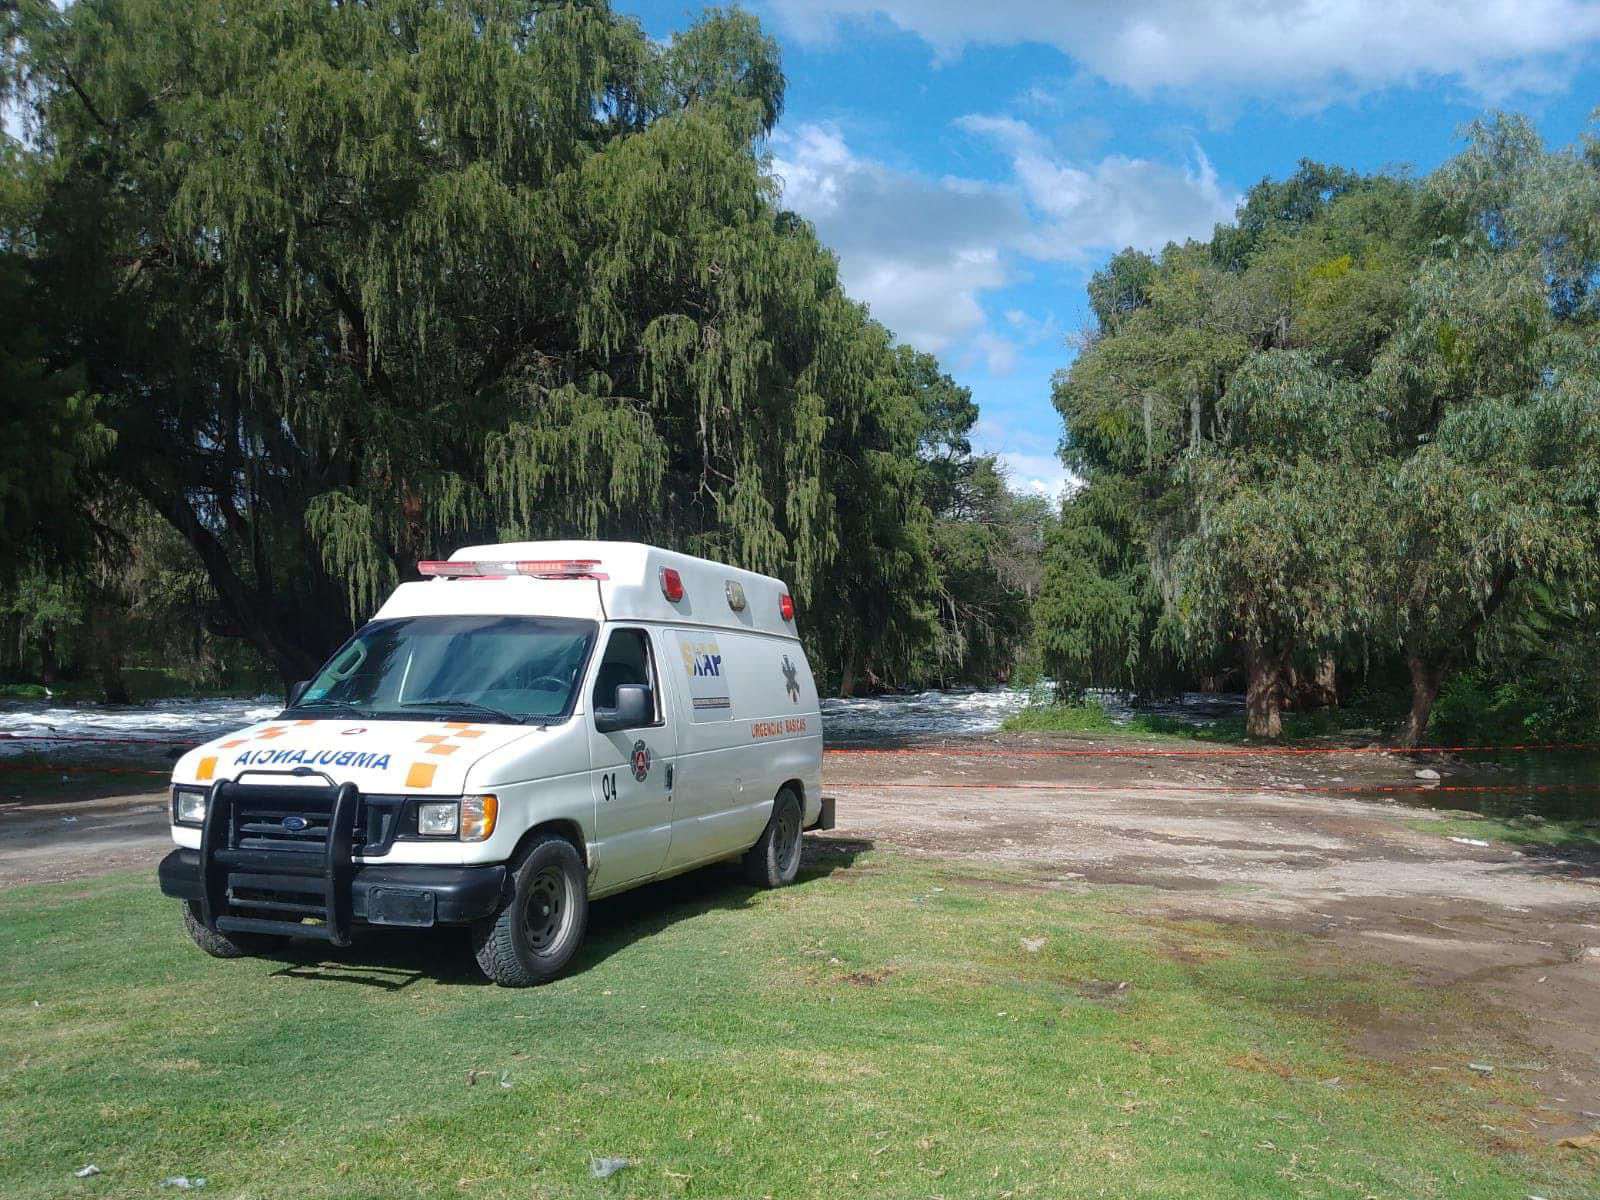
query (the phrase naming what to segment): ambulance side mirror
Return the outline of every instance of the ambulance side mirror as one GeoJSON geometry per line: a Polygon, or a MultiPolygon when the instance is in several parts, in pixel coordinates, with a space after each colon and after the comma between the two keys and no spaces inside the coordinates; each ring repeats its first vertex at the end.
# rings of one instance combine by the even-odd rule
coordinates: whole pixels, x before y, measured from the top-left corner
{"type": "Polygon", "coordinates": [[[293,707],[302,699],[310,684],[311,680],[302,680],[293,684],[289,689],[287,707],[293,707]]]}
{"type": "Polygon", "coordinates": [[[602,734],[650,725],[654,719],[654,706],[652,689],[648,685],[636,684],[618,684],[615,693],[615,707],[596,707],[594,714],[595,728],[602,734]]]}

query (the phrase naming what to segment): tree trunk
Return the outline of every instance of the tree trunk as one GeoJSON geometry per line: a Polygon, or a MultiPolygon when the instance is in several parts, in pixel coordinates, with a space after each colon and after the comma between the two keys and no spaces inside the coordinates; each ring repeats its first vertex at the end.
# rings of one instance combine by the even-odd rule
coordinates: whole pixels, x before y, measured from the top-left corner
{"type": "Polygon", "coordinates": [[[1314,683],[1323,707],[1338,707],[1339,701],[1336,659],[1331,655],[1324,655],[1319,658],[1314,676],[1314,683]]]}
{"type": "Polygon", "coordinates": [[[1411,709],[1398,735],[1399,745],[1411,747],[1421,744],[1429,723],[1432,710],[1446,673],[1445,663],[1428,659],[1419,654],[1412,653],[1406,656],[1411,679],[1412,695],[1411,709]]]}
{"type": "Polygon", "coordinates": [[[39,636],[40,669],[40,682],[47,687],[57,683],[59,666],[56,654],[56,641],[54,632],[46,628],[39,636]]]}
{"type": "Polygon", "coordinates": [[[1320,656],[1313,671],[1304,675],[1291,665],[1286,672],[1285,686],[1289,707],[1296,711],[1308,711],[1337,706],[1336,665],[1332,655],[1320,656]]]}
{"type": "Polygon", "coordinates": [[[1252,645],[1247,648],[1246,733],[1249,737],[1275,739],[1282,734],[1282,709],[1289,656],[1287,651],[1275,651],[1252,645]]]}
{"type": "Polygon", "coordinates": [[[848,698],[852,695],[854,686],[854,653],[847,652],[842,663],[838,695],[842,698],[848,698]]]}
{"type": "Polygon", "coordinates": [[[0,679],[10,680],[22,678],[23,664],[21,630],[21,618],[13,614],[0,615],[0,679]]]}
{"type": "Polygon", "coordinates": [[[105,599],[96,599],[89,605],[89,630],[92,656],[96,678],[105,701],[112,704],[128,704],[131,699],[123,675],[123,658],[122,613],[105,599]]]}
{"type": "Polygon", "coordinates": [[[313,675],[331,648],[328,637],[319,637],[319,623],[304,620],[305,615],[263,595],[259,589],[250,587],[234,570],[222,541],[199,518],[185,495],[166,492],[148,480],[137,476],[130,480],[143,497],[190,543],[207,573],[220,603],[248,639],[276,669],[286,685],[313,675]]]}

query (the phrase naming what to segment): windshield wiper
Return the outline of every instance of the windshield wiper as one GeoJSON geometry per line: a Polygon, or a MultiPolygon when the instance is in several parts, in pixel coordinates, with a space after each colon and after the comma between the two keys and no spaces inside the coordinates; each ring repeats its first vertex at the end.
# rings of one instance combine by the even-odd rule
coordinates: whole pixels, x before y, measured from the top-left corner
{"type": "Polygon", "coordinates": [[[524,718],[501,709],[471,701],[456,699],[439,699],[435,700],[422,700],[403,703],[400,707],[408,709],[413,708],[427,708],[457,710],[470,710],[508,722],[518,724],[524,723],[524,718]]]}
{"type": "Polygon", "coordinates": [[[327,707],[340,709],[354,714],[358,717],[364,717],[369,716],[366,712],[350,702],[341,700],[326,698],[318,698],[310,700],[298,702],[289,706],[289,710],[310,709],[327,707]]]}

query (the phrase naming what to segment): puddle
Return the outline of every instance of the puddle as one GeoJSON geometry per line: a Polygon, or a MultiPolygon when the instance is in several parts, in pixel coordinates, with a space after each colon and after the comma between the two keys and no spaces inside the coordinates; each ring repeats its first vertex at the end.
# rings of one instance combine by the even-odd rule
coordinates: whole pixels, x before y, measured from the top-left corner
{"type": "Polygon", "coordinates": [[[1469,811],[1496,818],[1532,816],[1561,820],[1600,820],[1600,753],[1585,751],[1525,751],[1462,756],[1446,762],[1418,764],[1434,766],[1442,776],[1438,788],[1424,787],[1395,794],[1401,802],[1419,807],[1469,811]]]}

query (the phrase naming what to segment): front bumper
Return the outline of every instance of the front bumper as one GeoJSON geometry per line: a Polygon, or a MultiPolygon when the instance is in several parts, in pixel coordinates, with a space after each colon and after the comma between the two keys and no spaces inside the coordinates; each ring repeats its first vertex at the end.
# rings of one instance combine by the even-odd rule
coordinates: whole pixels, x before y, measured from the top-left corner
{"type": "MultiPolygon", "coordinates": [[[[466,924],[496,912],[506,885],[506,868],[501,864],[465,867],[405,864],[355,864],[350,877],[351,916],[357,921],[373,925],[427,927],[439,924],[466,924]]],[[[158,875],[161,891],[171,897],[203,903],[205,893],[199,851],[180,848],[169,853],[159,864],[158,875]]]]}

